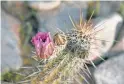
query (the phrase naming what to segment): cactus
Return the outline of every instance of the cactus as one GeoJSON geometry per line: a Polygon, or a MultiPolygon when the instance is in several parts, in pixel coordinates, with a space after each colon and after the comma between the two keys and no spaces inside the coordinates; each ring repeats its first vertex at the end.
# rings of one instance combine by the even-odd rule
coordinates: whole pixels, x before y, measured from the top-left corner
{"type": "MultiPolygon", "coordinates": [[[[88,60],[89,52],[90,48],[94,38],[97,31],[96,32],[93,28],[93,24],[91,22],[91,18],[93,14],[92,14],[90,18],[87,22],[85,22],[81,19],[81,15],[80,17],[80,21],[79,25],[74,24],[73,20],[72,20],[71,16],[69,16],[72,23],[74,27],[75,28],[70,31],[65,33],[61,31],[56,34],[55,36],[54,41],[57,45],[57,42],[59,42],[54,51],[53,56],[52,56],[48,59],[47,63],[44,64],[44,67],[43,67],[41,72],[34,77],[36,78],[32,80],[32,84],[65,84],[72,83],[72,81],[76,81],[77,83],[81,84],[83,80],[87,82],[89,84],[89,83],[85,78],[80,72],[82,70],[88,70],[86,63],[89,63],[89,58],[88,60]],[[65,42],[60,42],[60,41],[64,41],[65,42]],[[35,82],[33,81],[37,81],[37,83],[35,82]],[[58,36],[56,36],[56,35],[60,35],[58,36]]],[[[92,64],[94,63],[91,60],[92,64]]],[[[86,74],[90,74],[90,72],[86,74]]]]}
{"type": "MultiPolygon", "coordinates": [[[[65,32],[61,31],[56,34],[55,35],[53,39],[55,44],[53,54],[47,58],[41,58],[38,56],[33,56],[33,58],[38,62],[34,65],[36,66],[28,69],[32,70],[28,72],[30,73],[25,75],[26,76],[24,80],[22,80],[19,82],[18,83],[30,82],[32,84],[82,84],[84,80],[87,84],[89,84],[89,83],[85,77],[86,75],[87,75],[89,78],[91,74],[89,69],[87,65],[87,62],[89,65],[89,63],[93,65],[95,68],[95,66],[92,60],[88,58],[93,55],[90,55],[90,49],[92,49],[92,45],[93,41],[95,44],[95,35],[101,30],[97,30],[97,31],[93,28],[93,24],[91,22],[91,18],[93,14],[92,12],[92,14],[88,21],[84,21],[82,18],[82,16],[80,16],[80,19],[79,24],[75,24],[72,19],[70,15],[69,16],[70,19],[74,28],[68,32],[65,32]],[[84,75],[83,73],[85,73],[85,76],[84,75]],[[35,70],[32,69],[34,68],[35,70]]],[[[43,43],[41,40],[42,40],[39,35],[35,35],[40,37],[37,38],[40,39],[40,40],[35,39],[33,42],[42,42],[41,46],[45,42],[43,39],[43,43]]],[[[38,55],[37,52],[41,51],[42,49],[36,52],[36,55],[38,55]]],[[[49,37],[46,38],[50,38],[50,35],[49,37]]],[[[39,46],[38,49],[40,49],[39,46]]],[[[82,15],[81,13],[80,15],[82,15]]],[[[33,38],[35,38],[34,36],[33,38]]],[[[51,40],[50,42],[52,42],[51,40]]],[[[42,54],[44,54],[43,52],[42,54]]],[[[46,46],[47,48],[47,45],[46,46]]],[[[48,51],[49,53],[49,50],[48,51]]]]}

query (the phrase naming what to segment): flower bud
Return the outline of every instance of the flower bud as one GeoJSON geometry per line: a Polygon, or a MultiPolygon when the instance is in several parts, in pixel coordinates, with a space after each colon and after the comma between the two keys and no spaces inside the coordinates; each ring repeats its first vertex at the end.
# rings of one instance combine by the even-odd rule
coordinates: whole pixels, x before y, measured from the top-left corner
{"type": "Polygon", "coordinates": [[[50,35],[50,32],[38,32],[32,39],[31,41],[34,46],[35,46],[36,52],[39,57],[44,59],[47,58],[53,54],[54,49],[54,45],[50,35]]]}

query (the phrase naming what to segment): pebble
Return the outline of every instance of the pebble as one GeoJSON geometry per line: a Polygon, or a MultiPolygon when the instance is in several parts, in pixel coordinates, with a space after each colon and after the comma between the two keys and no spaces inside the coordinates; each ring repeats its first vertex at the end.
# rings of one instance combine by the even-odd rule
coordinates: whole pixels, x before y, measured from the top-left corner
{"type": "Polygon", "coordinates": [[[120,53],[122,54],[119,54],[110,59],[103,63],[99,65],[97,69],[95,70],[94,75],[96,82],[96,84],[124,84],[124,79],[123,81],[124,75],[124,64],[123,66],[124,62],[123,59],[124,61],[124,53],[120,53]]]}
{"type": "Polygon", "coordinates": [[[12,30],[13,26],[13,25],[17,25],[18,24],[19,26],[19,21],[15,19],[11,16],[7,14],[2,10],[1,13],[2,17],[1,18],[1,32],[2,30],[1,34],[1,38],[2,36],[1,41],[1,68],[2,74],[10,70],[14,70],[12,69],[16,70],[19,69],[22,64],[22,61],[20,56],[20,52],[17,41],[16,37],[12,30]]]}

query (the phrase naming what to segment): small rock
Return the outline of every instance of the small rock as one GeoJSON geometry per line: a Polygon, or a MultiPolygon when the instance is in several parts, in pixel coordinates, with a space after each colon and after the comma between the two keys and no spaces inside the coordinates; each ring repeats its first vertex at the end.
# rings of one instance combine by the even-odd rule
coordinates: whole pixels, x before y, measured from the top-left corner
{"type": "Polygon", "coordinates": [[[92,43],[92,47],[93,45],[95,49],[90,48],[92,49],[90,51],[94,54],[90,54],[95,56],[96,54],[96,58],[99,58],[98,55],[101,56],[102,54],[102,56],[108,52],[112,46],[115,40],[115,38],[117,30],[119,30],[122,22],[123,21],[121,16],[118,14],[114,14],[112,15],[111,16],[106,18],[107,19],[102,19],[100,22],[99,18],[95,20],[94,19],[94,23],[98,23],[97,24],[94,28],[96,32],[96,36],[94,37],[95,41],[96,42],[92,43]]]}
{"type": "Polygon", "coordinates": [[[2,63],[1,67],[2,75],[5,71],[6,72],[10,70],[17,69],[22,65],[22,61],[20,55],[20,51],[18,46],[16,37],[14,33],[12,31],[13,25],[17,25],[18,24],[19,26],[19,21],[15,19],[11,18],[13,17],[7,14],[3,11],[0,12],[2,12],[1,17],[2,15],[1,20],[1,31],[2,29],[1,36],[1,63],[2,63]]]}
{"type": "Polygon", "coordinates": [[[107,16],[117,12],[119,10],[120,6],[120,5],[122,2],[117,1],[119,2],[106,1],[100,1],[99,7],[100,6],[99,12],[99,16],[107,16]]]}
{"type": "Polygon", "coordinates": [[[51,32],[52,36],[53,35],[57,32],[58,32],[58,31],[57,27],[58,28],[65,32],[68,30],[71,30],[69,29],[73,28],[73,26],[69,18],[69,15],[72,16],[74,22],[78,23],[79,22],[80,14],[80,7],[82,6],[83,18],[85,19],[86,15],[86,3],[85,5],[81,6],[83,5],[78,5],[77,7],[77,3],[73,3],[69,2],[71,3],[67,2],[69,3],[63,2],[62,1],[60,7],[58,7],[58,8],[51,11],[44,11],[38,12],[37,16],[39,20],[40,24],[40,28],[39,31],[47,31],[51,32]]]}
{"type": "Polygon", "coordinates": [[[56,8],[60,5],[61,1],[62,0],[58,0],[54,1],[48,2],[39,1],[41,2],[34,1],[30,1],[28,2],[29,6],[33,8],[34,9],[38,10],[39,11],[44,11],[45,10],[46,11],[51,10],[56,8]]]}
{"type": "Polygon", "coordinates": [[[124,75],[124,64],[123,66],[124,62],[123,59],[124,61],[124,53],[123,53],[121,54],[120,54],[116,56],[115,57],[110,59],[103,63],[99,65],[97,69],[95,71],[94,75],[96,82],[96,84],[124,84],[124,79],[123,81],[124,75]]]}

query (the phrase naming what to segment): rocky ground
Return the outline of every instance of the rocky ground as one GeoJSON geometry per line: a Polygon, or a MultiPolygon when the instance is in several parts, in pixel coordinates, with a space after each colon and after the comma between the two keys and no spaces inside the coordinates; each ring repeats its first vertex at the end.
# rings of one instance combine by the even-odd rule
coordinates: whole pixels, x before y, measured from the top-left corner
{"type": "MultiPolygon", "coordinates": [[[[99,33],[104,37],[106,37],[105,40],[107,40],[112,41],[105,44],[107,44],[107,47],[103,46],[104,48],[105,53],[103,55],[105,59],[108,59],[105,61],[100,61],[102,60],[95,61],[96,65],[97,65],[97,69],[93,69],[95,68],[91,67],[92,76],[94,80],[89,80],[90,84],[124,84],[124,79],[123,81],[124,75],[124,60],[123,62],[124,58],[124,25],[123,18],[120,14],[119,16],[121,17],[116,18],[117,22],[110,21],[110,23],[105,25],[106,24],[103,24],[108,32],[103,32],[99,33]]],[[[1,58],[1,67],[2,73],[13,69],[17,69],[22,65],[22,61],[18,44],[18,29],[15,28],[20,27],[21,22],[10,13],[8,13],[3,10],[1,12],[1,37],[1,53],[2,51],[1,58]]],[[[68,16],[68,13],[72,16],[75,21],[75,22],[79,20],[79,16],[80,12],[79,13],[79,8],[82,8],[83,16],[85,20],[86,18],[88,6],[85,4],[88,2],[76,2],[70,1],[72,2],[60,2],[60,6],[59,4],[55,9],[52,8],[46,11],[41,9],[40,11],[39,9],[36,15],[39,25],[38,30],[41,31],[50,31],[52,35],[58,30],[55,28],[59,28],[64,31],[68,30],[73,27],[72,26],[68,16]]],[[[100,22],[105,20],[103,19],[108,19],[113,15],[118,12],[120,5],[121,2],[109,2],[105,1],[107,2],[100,2],[100,7],[98,15],[98,17],[94,18],[94,24],[98,24],[100,22]]],[[[9,84],[7,83],[1,82],[3,83],[1,84],[9,84]]],[[[31,2],[28,4],[32,4],[31,2]]],[[[15,10],[18,11],[20,10],[15,10]]]]}

